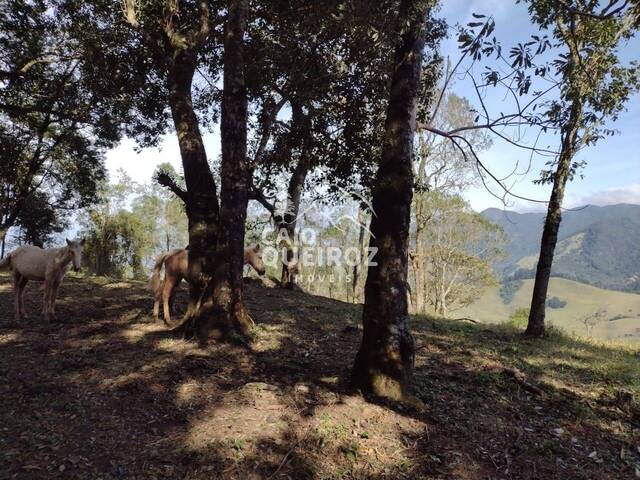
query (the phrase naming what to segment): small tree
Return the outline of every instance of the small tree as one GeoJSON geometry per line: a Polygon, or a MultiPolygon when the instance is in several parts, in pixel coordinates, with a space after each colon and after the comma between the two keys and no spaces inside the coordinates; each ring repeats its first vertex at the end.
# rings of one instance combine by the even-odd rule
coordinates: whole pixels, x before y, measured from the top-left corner
{"type": "Polygon", "coordinates": [[[102,185],[99,203],[83,212],[80,220],[83,227],[83,235],[87,241],[85,248],[86,263],[90,272],[95,274],[122,278],[126,277],[145,278],[144,261],[154,252],[155,236],[154,238],[155,218],[151,212],[139,209],[127,210],[126,205],[138,187],[123,173],[117,183],[102,185]]]}
{"type": "Polygon", "coordinates": [[[553,37],[566,51],[560,54],[553,64],[561,83],[559,99],[547,103],[546,117],[550,123],[560,129],[560,153],[543,173],[539,182],[553,184],[543,231],[526,335],[536,337],[544,336],[545,330],[545,306],[552,265],[561,219],[561,211],[567,181],[573,178],[583,163],[575,159],[580,148],[594,144],[605,135],[612,135],[613,131],[603,127],[605,121],[609,119],[615,120],[631,94],[639,85],[638,65],[634,63],[626,68],[617,56],[617,46],[634,34],[640,20],[640,8],[635,4],[614,0],[601,7],[599,2],[579,0],[564,2],[548,0],[529,0],[529,11],[534,22],[543,29],[549,31],[553,37]]]}
{"type": "Polygon", "coordinates": [[[51,204],[45,193],[39,191],[35,191],[25,199],[19,214],[14,224],[19,227],[23,242],[42,247],[50,241],[53,234],[62,232],[67,227],[67,221],[51,204]]]}
{"type": "MultiPolygon", "coordinates": [[[[459,193],[473,184],[478,179],[475,164],[467,159],[466,153],[446,138],[424,129],[419,135],[414,164],[415,183],[412,210],[412,220],[415,231],[410,254],[413,277],[412,301],[414,311],[425,314],[427,294],[425,290],[427,283],[427,254],[425,250],[434,208],[431,202],[434,192],[445,195],[459,193]]],[[[449,131],[473,123],[475,114],[467,98],[443,93],[443,97],[433,108],[430,123],[442,131],[449,131]]],[[[479,152],[489,148],[491,141],[484,129],[466,131],[462,134],[473,150],[479,152]]]]}
{"type": "Polygon", "coordinates": [[[466,202],[458,196],[450,196],[433,191],[429,196],[431,222],[423,240],[425,244],[425,257],[428,274],[425,279],[424,290],[428,301],[439,315],[446,316],[450,311],[464,307],[478,299],[486,288],[498,284],[491,265],[502,255],[503,234],[500,228],[472,210],[466,202]]]}

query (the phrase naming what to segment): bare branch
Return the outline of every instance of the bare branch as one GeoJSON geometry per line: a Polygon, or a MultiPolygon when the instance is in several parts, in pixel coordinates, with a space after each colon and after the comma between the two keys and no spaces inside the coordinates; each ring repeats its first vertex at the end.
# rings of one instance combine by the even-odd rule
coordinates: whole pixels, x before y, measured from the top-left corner
{"type": "MultiPolygon", "coordinates": [[[[525,197],[514,193],[482,163],[477,155],[473,146],[465,137],[457,134],[453,134],[431,127],[424,127],[426,130],[449,139],[453,144],[461,153],[465,159],[465,160],[469,158],[466,150],[462,144],[464,144],[472,155],[477,166],[484,172],[504,191],[505,195],[527,201],[544,204],[549,203],[545,200],[541,200],[525,197]]],[[[497,196],[489,189],[481,174],[481,179],[487,190],[494,196],[504,202],[504,199],[497,196]]]]}

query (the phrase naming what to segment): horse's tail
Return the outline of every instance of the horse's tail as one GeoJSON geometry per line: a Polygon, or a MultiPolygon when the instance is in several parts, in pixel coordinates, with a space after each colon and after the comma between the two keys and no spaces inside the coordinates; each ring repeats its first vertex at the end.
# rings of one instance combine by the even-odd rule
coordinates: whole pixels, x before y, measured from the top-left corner
{"type": "Polygon", "coordinates": [[[165,252],[158,257],[154,266],[152,274],[149,281],[149,288],[155,293],[159,287],[161,282],[160,279],[160,274],[165,261],[167,257],[171,255],[172,252],[165,252]]]}
{"type": "Polygon", "coordinates": [[[0,270],[7,269],[11,269],[11,254],[10,254],[5,257],[5,258],[0,260],[0,270]]]}

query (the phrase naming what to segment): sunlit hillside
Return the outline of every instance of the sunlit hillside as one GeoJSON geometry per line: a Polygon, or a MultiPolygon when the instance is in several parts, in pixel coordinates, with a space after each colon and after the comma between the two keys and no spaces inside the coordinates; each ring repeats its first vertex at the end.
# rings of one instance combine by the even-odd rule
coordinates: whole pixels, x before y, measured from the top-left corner
{"type": "MultiPolygon", "coordinates": [[[[547,308],[547,318],[552,324],[576,335],[593,337],[600,339],[619,339],[640,341],[640,295],[636,294],[606,290],[576,282],[559,278],[551,278],[549,297],[556,297],[567,303],[563,308],[547,308]],[[600,315],[594,318],[599,311],[600,315]]],[[[523,280],[522,284],[509,303],[505,304],[500,296],[498,287],[488,289],[481,299],[468,308],[455,312],[455,316],[466,316],[487,323],[501,323],[507,321],[517,308],[529,308],[533,284],[533,280],[523,280]]]]}

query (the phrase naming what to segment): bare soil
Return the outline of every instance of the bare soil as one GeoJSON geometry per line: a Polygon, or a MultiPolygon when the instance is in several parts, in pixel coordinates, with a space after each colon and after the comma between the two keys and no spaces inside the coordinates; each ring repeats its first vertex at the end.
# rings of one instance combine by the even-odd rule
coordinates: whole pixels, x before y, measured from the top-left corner
{"type": "MultiPolygon", "coordinates": [[[[0,478],[141,479],[401,479],[619,479],[640,477],[640,410],[638,406],[639,352],[616,350],[565,339],[548,339],[543,345],[522,341],[515,331],[421,317],[413,319],[417,342],[416,380],[423,409],[391,405],[362,397],[348,388],[349,369],[360,340],[360,306],[249,283],[246,297],[257,327],[251,344],[211,343],[207,348],[169,335],[163,325],[151,321],[152,298],[142,282],[112,281],[100,278],[67,278],[60,289],[57,323],[45,324],[40,315],[41,290],[34,284],[27,286],[26,303],[32,318],[14,325],[11,288],[7,274],[0,278],[0,478]]],[[[184,293],[178,303],[184,306],[184,293]]]]}

